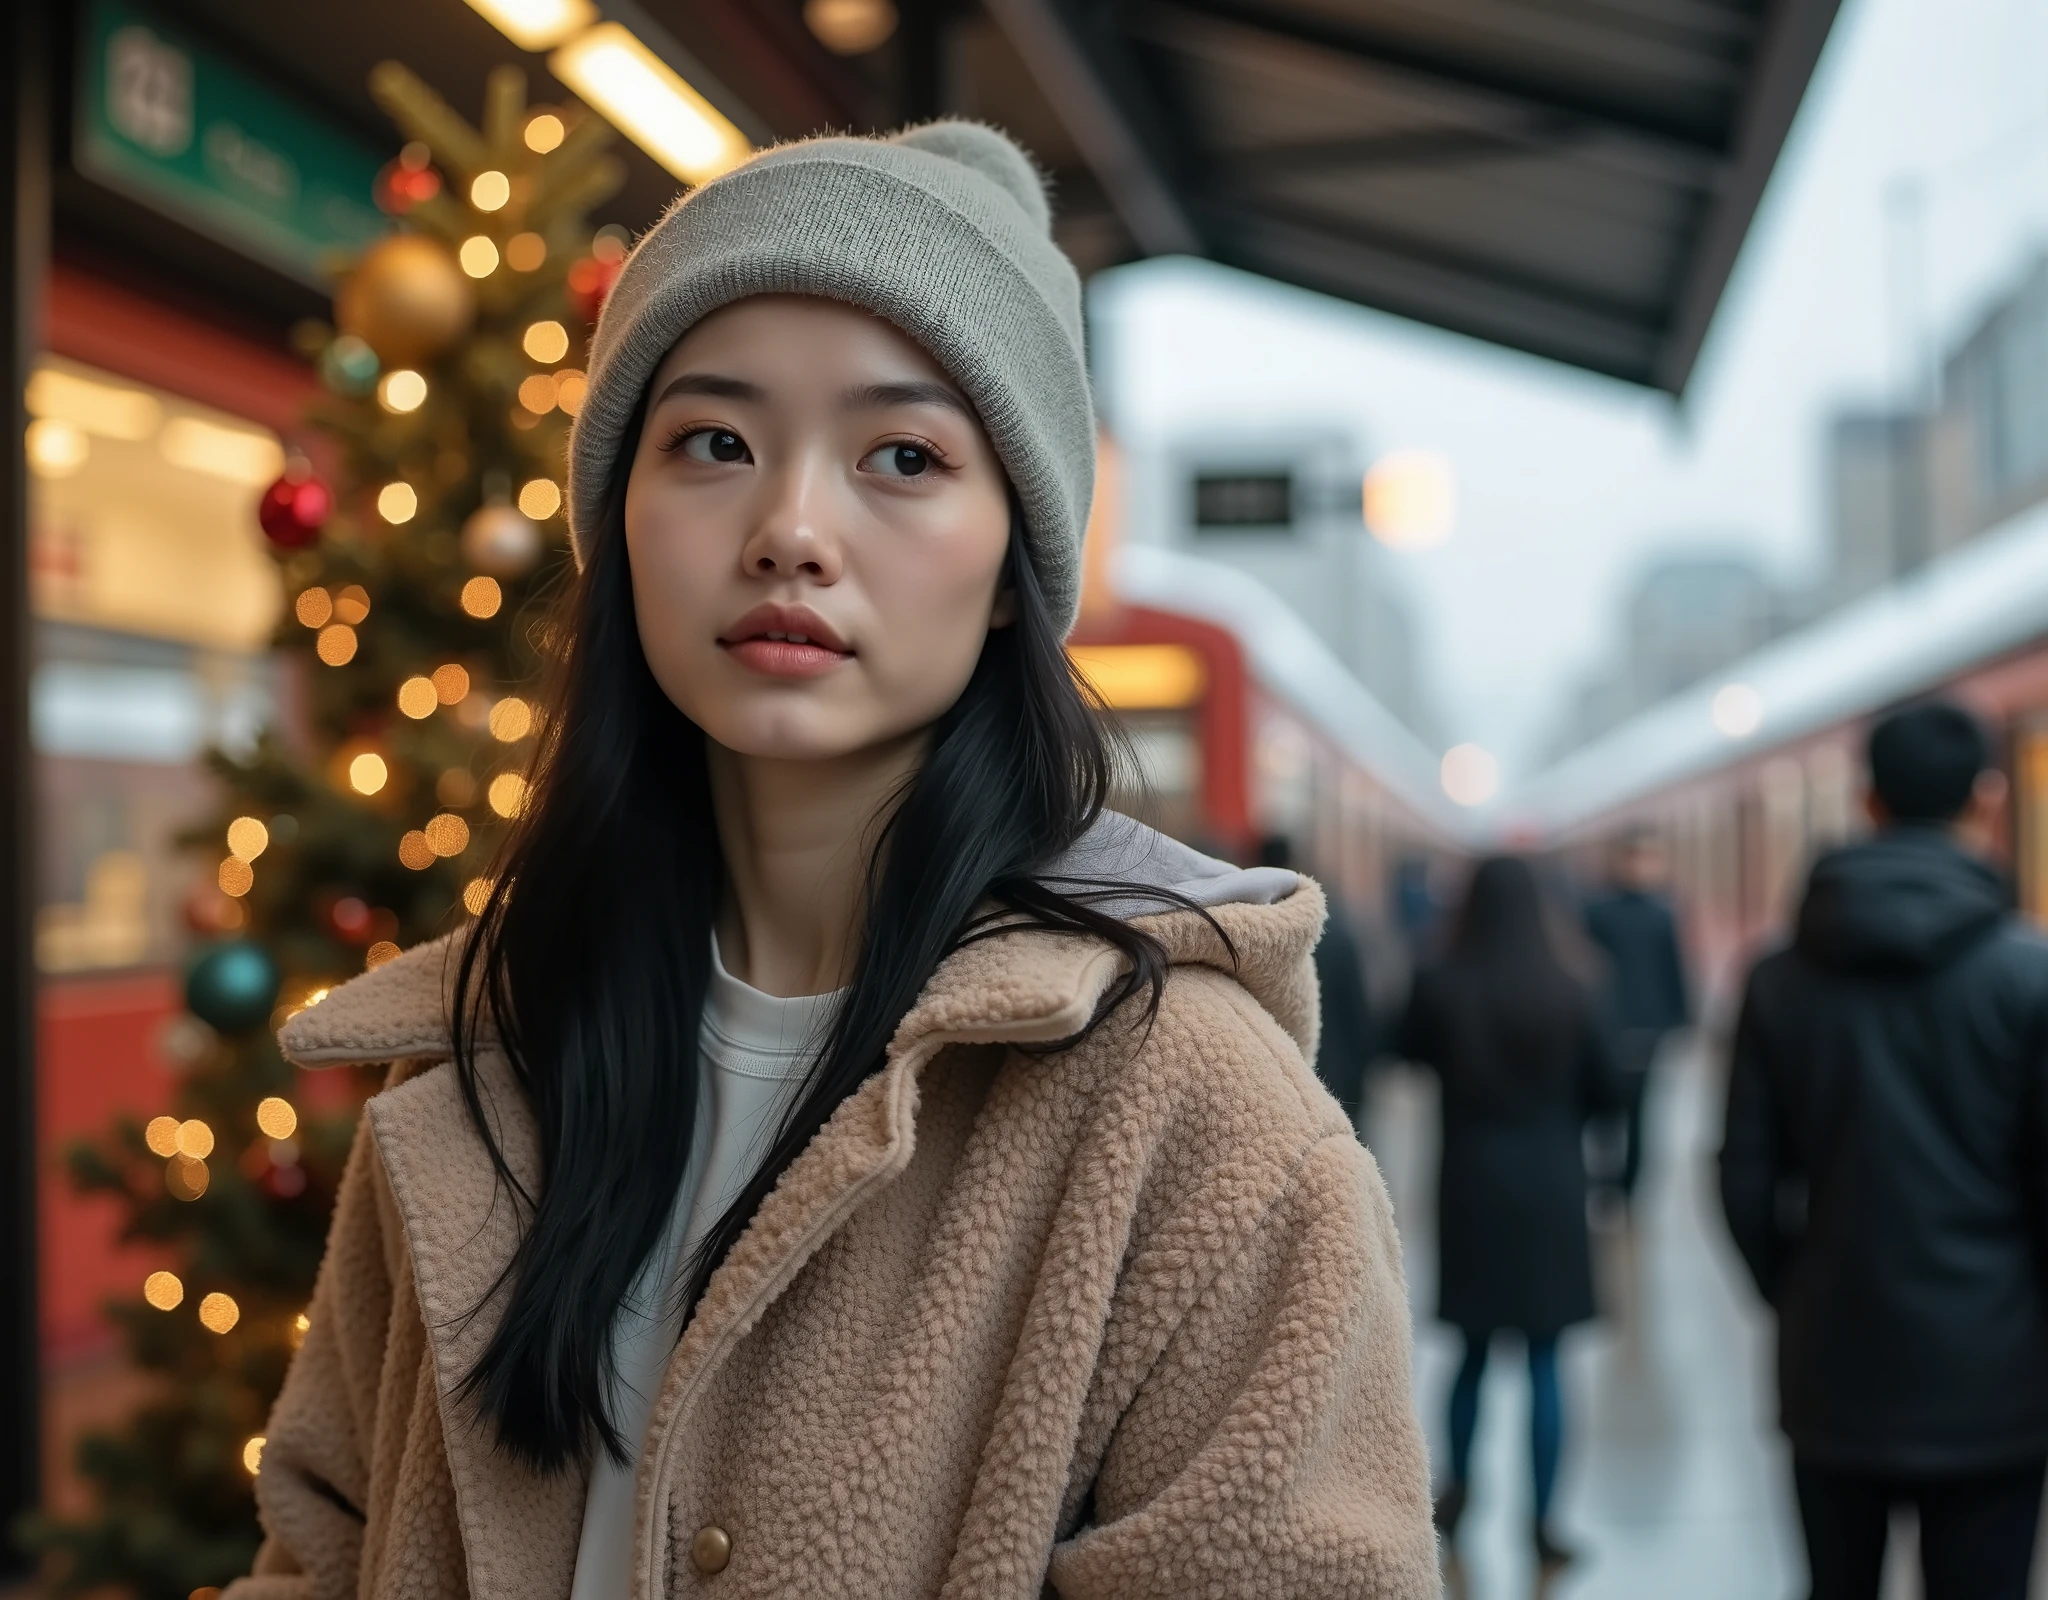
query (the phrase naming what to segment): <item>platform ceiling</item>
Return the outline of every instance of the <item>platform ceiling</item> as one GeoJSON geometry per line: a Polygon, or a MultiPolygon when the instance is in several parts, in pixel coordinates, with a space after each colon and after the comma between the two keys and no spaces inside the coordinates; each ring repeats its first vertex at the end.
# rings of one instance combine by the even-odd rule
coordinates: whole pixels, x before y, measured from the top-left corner
{"type": "MultiPolygon", "coordinates": [[[[1189,253],[1675,394],[1683,389],[1837,9],[1838,0],[899,0],[896,36],[866,57],[833,57],[807,32],[797,0],[643,0],[601,7],[666,38],[695,80],[758,138],[789,137],[828,127],[870,129],[944,112],[981,116],[1017,132],[1053,172],[1062,241],[1086,271],[1144,256],[1189,253]]],[[[354,0],[347,6],[279,6],[268,0],[163,0],[177,14],[374,133],[383,127],[362,84],[374,61],[396,55],[473,115],[487,69],[504,59],[529,66],[538,99],[560,96],[539,57],[521,53],[459,0],[354,0]]],[[[649,221],[674,185],[637,151],[619,220],[649,221]]]]}

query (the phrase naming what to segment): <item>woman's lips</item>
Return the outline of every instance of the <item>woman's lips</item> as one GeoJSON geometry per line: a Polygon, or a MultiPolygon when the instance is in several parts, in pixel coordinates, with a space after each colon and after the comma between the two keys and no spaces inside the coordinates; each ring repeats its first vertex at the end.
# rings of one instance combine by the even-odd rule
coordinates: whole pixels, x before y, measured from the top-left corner
{"type": "Polygon", "coordinates": [[[816,677],[851,659],[850,652],[835,650],[814,642],[799,643],[790,640],[755,637],[724,645],[727,652],[744,666],[768,676],[795,679],[816,677]]]}

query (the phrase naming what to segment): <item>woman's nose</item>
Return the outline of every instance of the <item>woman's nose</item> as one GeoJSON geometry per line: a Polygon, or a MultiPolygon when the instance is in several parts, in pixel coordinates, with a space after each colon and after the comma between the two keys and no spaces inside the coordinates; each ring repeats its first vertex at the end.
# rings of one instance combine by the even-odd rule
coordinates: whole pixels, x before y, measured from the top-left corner
{"type": "Polygon", "coordinates": [[[755,577],[804,577],[821,584],[837,582],[842,570],[842,552],[822,474],[812,468],[796,466],[778,475],[772,492],[742,549],[743,570],[755,577]]]}

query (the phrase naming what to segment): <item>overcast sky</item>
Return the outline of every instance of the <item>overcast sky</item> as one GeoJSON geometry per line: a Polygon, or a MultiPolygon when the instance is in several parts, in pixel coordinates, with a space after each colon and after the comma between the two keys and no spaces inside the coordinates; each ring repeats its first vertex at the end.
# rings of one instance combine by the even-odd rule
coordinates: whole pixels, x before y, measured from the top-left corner
{"type": "Polygon", "coordinates": [[[1371,453],[1416,446],[1448,455],[1457,474],[1458,526],[1448,543],[1400,560],[1417,618],[1423,669],[1450,739],[1482,742],[1513,772],[1533,759],[1573,685],[1611,649],[1618,604],[1636,567],[1665,550],[1742,548],[1791,585],[1817,574],[1825,531],[1819,438],[1832,408],[1895,394],[1908,369],[1915,321],[1928,349],[1949,341],[2048,241],[2048,0],[1846,0],[1682,407],[1637,389],[1206,264],[1178,261],[1135,265],[1096,280],[1104,411],[1132,444],[1244,420],[1261,431],[1285,417],[1350,426],[1371,453]],[[1901,185],[1920,192],[1918,318],[1901,314],[1901,185]]]}

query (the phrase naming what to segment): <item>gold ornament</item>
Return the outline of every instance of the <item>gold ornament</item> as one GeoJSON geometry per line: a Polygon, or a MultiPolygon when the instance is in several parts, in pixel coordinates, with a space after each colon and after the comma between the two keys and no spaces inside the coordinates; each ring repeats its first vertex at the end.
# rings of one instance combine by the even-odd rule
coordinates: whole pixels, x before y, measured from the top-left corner
{"type": "Polygon", "coordinates": [[[465,337],[473,323],[476,307],[474,287],[442,243],[423,235],[400,233],[388,237],[369,247],[343,282],[334,301],[338,326],[368,343],[387,368],[417,368],[465,337]]]}

